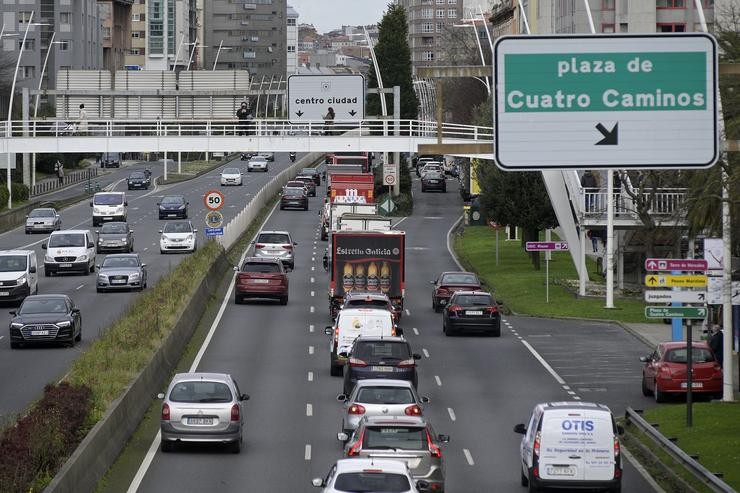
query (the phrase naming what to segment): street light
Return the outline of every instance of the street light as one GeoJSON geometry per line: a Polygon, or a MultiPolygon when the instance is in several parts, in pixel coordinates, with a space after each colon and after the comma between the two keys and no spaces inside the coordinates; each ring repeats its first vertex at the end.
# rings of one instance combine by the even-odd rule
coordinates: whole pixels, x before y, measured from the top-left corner
{"type": "Polygon", "coordinates": [[[219,46],[216,57],[215,58],[212,71],[215,71],[217,62],[219,57],[221,49],[222,50],[231,50],[234,48],[230,47],[223,47],[223,40],[221,40],[219,46]]]}
{"type": "Polygon", "coordinates": [[[180,39],[180,43],[178,44],[172,70],[175,71],[176,67],[178,64],[180,50],[183,45],[190,46],[194,44],[193,42],[184,43],[185,34],[182,34],[180,39]]]}
{"type": "Polygon", "coordinates": [[[187,71],[191,71],[190,70],[192,64],[192,61],[196,48],[205,48],[209,46],[207,46],[198,44],[198,42],[197,37],[194,43],[192,43],[193,47],[191,51],[188,63],[187,71]]]}
{"type": "MultiPolygon", "coordinates": [[[[472,19],[472,23],[467,22],[463,24],[453,24],[453,27],[463,28],[466,27],[472,27],[475,32],[475,37],[481,59],[481,63],[484,67],[486,64],[482,48],[478,34],[477,28],[475,24],[476,19],[472,19]]],[[[483,80],[485,80],[485,84],[489,97],[491,94],[491,90],[490,83],[487,77],[483,80]]]]}

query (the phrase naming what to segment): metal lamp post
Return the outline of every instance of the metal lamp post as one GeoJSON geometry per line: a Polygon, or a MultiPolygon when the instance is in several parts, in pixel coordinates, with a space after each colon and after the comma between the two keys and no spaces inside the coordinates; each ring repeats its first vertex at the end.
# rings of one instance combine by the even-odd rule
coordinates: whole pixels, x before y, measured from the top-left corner
{"type": "Polygon", "coordinates": [[[209,46],[207,46],[198,44],[198,40],[197,37],[194,43],[191,43],[193,47],[191,51],[188,63],[188,66],[186,70],[189,71],[191,70],[192,61],[194,56],[195,50],[198,48],[205,48],[209,46]]]}
{"type": "Polygon", "coordinates": [[[219,44],[219,46],[214,62],[212,70],[215,71],[218,60],[220,53],[221,50],[231,50],[234,48],[230,47],[223,47],[223,40],[221,40],[219,44]]]}
{"type": "MultiPolygon", "coordinates": [[[[478,47],[482,65],[485,66],[486,63],[478,33],[476,25],[475,26],[476,19],[471,19],[470,23],[460,24],[453,24],[453,27],[463,28],[467,27],[471,27],[475,31],[475,35],[476,43],[478,47]]],[[[491,92],[491,88],[490,83],[487,77],[484,80],[488,95],[490,96],[491,92]]]]}
{"type": "MultiPolygon", "coordinates": [[[[53,45],[59,45],[66,44],[66,41],[54,41],[55,35],[55,31],[53,31],[42,68],[39,80],[38,91],[36,95],[34,107],[34,113],[33,120],[34,120],[33,133],[34,137],[36,133],[36,122],[40,97],[40,93],[45,72],[53,45]]],[[[31,182],[31,187],[35,186],[36,182],[36,154],[35,151],[32,155],[31,182]]]]}

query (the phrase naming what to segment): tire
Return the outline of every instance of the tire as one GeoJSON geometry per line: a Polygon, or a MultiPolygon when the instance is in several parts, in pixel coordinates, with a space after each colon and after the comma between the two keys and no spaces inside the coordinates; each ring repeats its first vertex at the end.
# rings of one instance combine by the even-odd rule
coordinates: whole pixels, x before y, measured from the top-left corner
{"type": "Polygon", "coordinates": [[[446,324],[443,323],[443,329],[442,329],[445,336],[449,337],[451,335],[447,328],[446,324]]]}
{"type": "Polygon", "coordinates": [[[20,348],[20,344],[15,342],[10,342],[10,348],[13,349],[18,349],[20,348]]]}
{"type": "Polygon", "coordinates": [[[171,441],[162,440],[161,443],[160,448],[161,452],[166,453],[172,452],[174,449],[174,443],[169,442],[171,441]]]}
{"type": "Polygon", "coordinates": [[[103,293],[104,291],[100,288],[96,288],[96,292],[99,293],[103,293]]]}
{"type": "Polygon", "coordinates": [[[98,248],[96,248],[96,254],[101,254],[101,250],[98,248]]]}
{"type": "Polygon", "coordinates": [[[500,337],[501,335],[501,329],[500,325],[496,326],[495,326],[492,331],[491,331],[487,334],[492,337],[500,337]]]}
{"type": "Polygon", "coordinates": [[[536,486],[528,479],[528,493],[538,493],[540,490],[540,488],[536,486]]]}
{"type": "Polygon", "coordinates": [[[160,249],[160,254],[164,255],[166,252],[164,250],[160,249]]]}
{"type": "Polygon", "coordinates": [[[641,384],[642,383],[641,388],[642,386],[642,395],[648,397],[652,395],[652,393],[648,388],[645,380],[643,376],[641,384]]]}
{"type": "Polygon", "coordinates": [[[525,475],[523,471],[520,471],[520,477],[521,475],[520,482],[521,486],[525,487],[528,486],[529,482],[529,480],[527,476],[525,475]]]}
{"type": "Polygon", "coordinates": [[[241,439],[230,444],[230,452],[234,454],[239,454],[241,451],[241,439]]]}
{"type": "Polygon", "coordinates": [[[618,484],[610,489],[609,492],[612,493],[621,493],[622,489],[621,487],[621,483],[618,484]]]}
{"type": "Polygon", "coordinates": [[[82,329],[80,326],[79,333],[75,338],[75,341],[80,342],[82,339],[82,329]]]}
{"type": "Polygon", "coordinates": [[[95,271],[95,265],[93,262],[89,268],[89,272],[92,273],[96,272],[95,271]]]}
{"type": "Polygon", "coordinates": [[[665,393],[658,390],[657,382],[656,381],[653,393],[654,397],[656,403],[662,403],[666,401],[666,397],[665,393]]]}
{"type": "Polygon", "coordinates": [[[27,228],[25,231],[26,236],[27,235],[31,234],[30,233],[30,232],[27,228]]]}
{"type": "Polygon", "coordinates": [[[330,375],[333,376],[343,376],[343,367],[340,365],[334,365],[333,362],[330,366],[330,375]]]}
{"type": "Polygon", "coordinates": [[[288,303],[288,296],[284,296],[280,298],[280,304],[283,305],[287,305],[288,303]]]}
{"type": "Polygon", "coordinates": [[[46,277],[50,277],[51,275],[51,273],[47,270],[49,269],[45,269],[44,272],[44,276],[46,277]]]}
{"type": "Polygon", "coordinates": [[[235,293],[234,298],[235,304],[240,305],[238,304],[242,304],[243,300],[243,299],[239,294],[235,293]]]}

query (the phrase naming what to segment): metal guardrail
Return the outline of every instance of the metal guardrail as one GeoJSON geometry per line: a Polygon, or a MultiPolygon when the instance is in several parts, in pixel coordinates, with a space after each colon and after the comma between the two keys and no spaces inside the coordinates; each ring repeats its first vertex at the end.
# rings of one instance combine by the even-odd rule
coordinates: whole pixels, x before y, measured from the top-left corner
{"type": "Polygon", "coordinates": [[[713,491],[721,493],[737,493],[735,490],[716,475],[707,469],[659,432],[636,411],[629,406],[625,412],[625,418],[627,422],[634,425],[649,437],[665,452],[684,467],[713,491]]]}
{"type": "MultiPolygon", "coordinates": [[[[679,212],[685,200],[687,193],[687,188],[667,188],[641,194],[647,199],[652,195],[652,203],[649,211],[650,215],[673,216],[679,212]]],[[[605,190],[586,191],[582,186],[579,190],[580,200],[579,207],[585,216],[589,217],[606,214],[608,194],[605,190]]],[[[637,218],[637,214],[633,199],[627,193],[614,193],[614,210],[616,214],[626,214],[637,218]]]]}
{"type": "MultiPolygon", "coordinates": [[[[288,120],[263,119],[240,122],[236,119],[220,120],[89,120],[85,129],[78,124],[59,120],[15,120],[0,126],[0,138],[32,136],[41,137],[70,137],[83,136],[88,137],[199,136],[218,137],[243,135],[257,137],[287,136],[296,137],[321,136],[352,137],[360,135],[393,137],[397,128],[402,137],[435,137],[438,129],[437,122],[416,120],[335,120],[328,126],[324,120],[293,123],[288,120]]],[[[443,123],[439,127],[443,138],[493,142],[493,128],[449,123],[443,123]]]]}
{"type": "Polygon", "coordinates": [[[72,172],[65,175],[61,183],[57,178],[47,179],[36,183],[32,188],[30,194],[32,197],[50,192],[64,187],[68,185],[75,184],[96,178],[98,174],[98,168],[89,168],[87,169],[72,172]]]}

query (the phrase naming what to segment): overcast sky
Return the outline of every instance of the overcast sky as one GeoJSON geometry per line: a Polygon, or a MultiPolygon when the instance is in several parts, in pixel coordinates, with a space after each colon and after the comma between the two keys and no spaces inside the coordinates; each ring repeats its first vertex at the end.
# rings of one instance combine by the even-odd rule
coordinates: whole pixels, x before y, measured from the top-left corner
{"type": "Polygon", "coordinates": [[[309,23],[314,25],[319,33],[324,33],[345,25],[366,25],[378,23],[391,0],[288,0],[288,5],[292,5],[299,14],[298,23],[309,23]]]}

